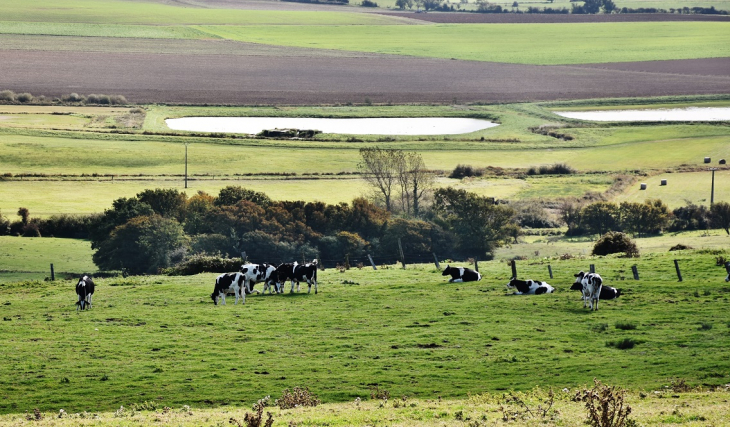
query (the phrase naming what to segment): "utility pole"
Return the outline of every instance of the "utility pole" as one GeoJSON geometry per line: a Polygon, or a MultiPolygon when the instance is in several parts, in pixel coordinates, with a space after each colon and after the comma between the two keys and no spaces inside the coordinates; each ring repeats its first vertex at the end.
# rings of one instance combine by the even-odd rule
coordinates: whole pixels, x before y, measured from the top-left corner
{"type": "Polygon", "coordinates": [[[188,144],[186,141],[185,146],[185,181],[184,188],[187,189],[188,187],[188,144]]]}

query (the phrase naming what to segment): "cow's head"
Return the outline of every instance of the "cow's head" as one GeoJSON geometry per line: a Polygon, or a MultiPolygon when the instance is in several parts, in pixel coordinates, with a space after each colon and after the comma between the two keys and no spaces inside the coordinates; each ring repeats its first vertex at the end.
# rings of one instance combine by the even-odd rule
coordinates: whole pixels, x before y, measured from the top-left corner
{"type": "Polygon", "coordinates": [[[506,285],[507,288],[510,289],[514,289],[517,285],[518,280],[514,277],[511,277],[509,281],[506,285]]]}
{"type": "Polygon", "coordinates": [[[442,276],[444,276],[450,275],[451,268],[448,264],[444,270],[443,269],[442,276]]]}
{"type": "Polygon", "coordinates": [[[616,289],[616,294],[615,298],[618,298],[623,293],[621,289],[616,289]]]}
{"type": "Polygon", "coordinates": [[[216,306],[218,301],[218,296],[215,292],[211,294],[211,298],[216,306]]]}
{"type": "Polygon", "coordinates": [[[573,290],[582,291],[583,287],[582,288],[582,283],[579,281],[575,281],[570,288],[570,290],[573,290]]]}
{"type": "MultiPolygon", "coordinates": [[[[574,285],[579,284],[581,284],[584,277],[587,274],[582,271],[578,272],[580,273],[574,275],[575,278],[576,276],[576,279],[574,283],[574,285]]],[[[571,289],[573,289],[572,286],[571,289]]],[[[582,289],[582,288],[583,287],[579,288],[582,289]]]]}

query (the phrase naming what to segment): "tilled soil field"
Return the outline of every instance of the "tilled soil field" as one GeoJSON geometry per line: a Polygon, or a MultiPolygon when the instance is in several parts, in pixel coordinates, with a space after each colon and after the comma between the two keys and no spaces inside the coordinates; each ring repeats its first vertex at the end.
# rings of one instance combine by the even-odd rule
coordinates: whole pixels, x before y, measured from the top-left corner
{"type": "Polygon", "coordinates": [[[74,92],[82,94],[96,93],[125,95],[129,101],[140,103],[220,104],[296,104],[385,103],[516,102],[592,98],[730,93],[730,70],[727,59],[708,59],[626,64],[607,64],[584,66],[542,66],[375,55],[341,56],[313,50],[286,48],[270,56],[257,51],[250,54],[218,55],[135,52],[124,53],[26,50],[0,50],[0,88],[53,97],[74,92]]]}
{"type": "Polygon", "coordinates": [[[730,22],[730,16],[724,15],[671,14],[667,13],[643,14],[606,14],[592,15],[570,14],[532,14],[498,13],[430,12],[426,13],[404,12],[382,12],[382,14],[400,16],[435,23],[591,23],[614,22],[654,22],[677,21],[719,21],[730,22]]]}

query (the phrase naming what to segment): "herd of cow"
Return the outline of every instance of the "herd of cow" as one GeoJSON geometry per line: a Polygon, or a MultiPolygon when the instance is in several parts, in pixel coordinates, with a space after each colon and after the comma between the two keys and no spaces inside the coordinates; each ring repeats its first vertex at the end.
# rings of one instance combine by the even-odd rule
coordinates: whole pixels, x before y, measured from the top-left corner
{"type": "MultiPolygon", "coordinates": [[[[307,282],[309,294],[313,284],[317,294],[317,277],[318,261],[313,259],[313,262],[304,264],[292,263],[285,263],[275,266],[268,264],[243,264],[239,272],[222,274],[217,277],[211,298],[217,306],[219,298],[224,305],[227,292],[233,292],[236,298],[234,304],[238,303],[239,297],[245,304],[245,295],[259,291],[254,289],[255,284],[264,282],[263,292],[283,293],[285,282],[291,280],[291,292],[294,292],[294,284],[300,290],[299,282],[307,282]]],[[[589,306],[591,310],[598,310],[598,301],[618,298],[621,294],[621,290],[603,284],[603,279],[596,273],[586,273],[582,271],[575,275],[576,279],[570,290],[581,290],[584,307],[589,306]]],[[[546,283],[532,280],[520,280],[512,277],[507,285],[508,289],[515,289],[514,295],[536,295],[554,292],[554,287],[546,283]]],[[[95,287],[93,280],[87,275],[83,275],[76,284],[77,302],[77,311],[90,308],[95,287]]],[[[447,266],[441,275],[453,277],[448,282],[462,282],[479,281],[482,277],[480,273],[468,268],[447,266]]],[[[730,273],[724,280],[730,283],[730,273]]]]}
{"type": "Polygon", "coordinates": [[[223,273],[216,278],[214,290],[210,297],[217,306],[219,298],[225,304],[226,293],[233,291],[236,299],[234,304],[238,303],[239,297],[245,304],[245,295],[260,291],[254,289],[255,284],[264,282],[263,292],[267,291],[271,294],[272,290],[277,293],[283,293],[286,280],[291,280],[291,292],[293,292],[295,282],[299,293],[300,287],[300,282],[307,282],[309,293],[313,284],[317,294],[317,275],[318,263],[316,259],[309,263],[304,264],[292,263],[283,263],[278,266],[267,264],[246,264],[242,265],[239,272],[231,273],[223,273]]]}
{"type": "MultiPolygon", "coordinates": [[[[599,274],[595,273],[586,273],[582,271],[575,275],[576,279],[570,290],[581,290],[584,307],[589,306],[591,310],[598,310],[598,301],[601,299],[608,300],[618,298],[621,294],[621,290],[608,286],[603,284],[603,280],[599,274]]],[[[522,280],[512,277],[508,283],[507,288],[515,290],[514,295],[536,295],[550,293],[554,292],[554,287],[545,282],[530,280],[522,280]]],[[[441,275],[445,276],[450,275],[453,277],[448,282],[465,282],[481,280],[482,276],[479,272],[468,268],[447,266],[441,275]]],[[[726,280],[730,282],[730,274],[726,280]]]]}

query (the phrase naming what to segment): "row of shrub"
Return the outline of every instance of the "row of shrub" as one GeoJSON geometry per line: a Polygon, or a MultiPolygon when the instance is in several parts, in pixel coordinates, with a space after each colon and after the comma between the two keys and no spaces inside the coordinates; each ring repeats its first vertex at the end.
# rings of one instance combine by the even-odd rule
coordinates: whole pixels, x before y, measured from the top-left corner
{"type": "Polygon", "coordinates": [[[10,90],[4,90],[0,92],[0,103],[5,104],[38,104],[42,105],[59,104],[86,105],[127,105],[129,103],[125,97],[121,95],[113,95],[97,94],[81,95],[74,93],[64,95],[59,98],[49,98],[43,95],[35,96],[29,93],[16,93],[10,90]]]}

